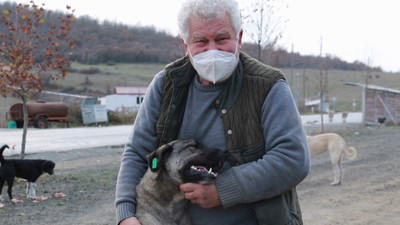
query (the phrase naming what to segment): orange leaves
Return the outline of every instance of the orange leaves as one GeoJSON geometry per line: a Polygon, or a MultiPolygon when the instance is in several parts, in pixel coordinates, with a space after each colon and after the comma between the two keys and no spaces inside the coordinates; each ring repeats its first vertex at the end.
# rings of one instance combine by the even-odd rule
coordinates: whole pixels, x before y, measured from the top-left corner
{"type": "Polygon", "coordinates": [[[37,197],[33,200],[33,204],[34,202],[36,204],[41,202],[42,201],[50,199],[49,198],[49,197],[42,195],[38,197],[37,197]]]}
{"type": "Polygon", "coordinates": [[[61,192],[57,193],[55,193],[54,197],[59,198],[65,198],[67,195],[61,192]]]}
{"type": "Polygon", "coordinates": [[[65,70],[60,71],[62,72],[62,77],[64,77],[69,73],[67,72],[69,71],[65,70]]]}
{"type": "Polygon", "coordinates": [[[7,97],[7,91],[5,90],[1,90],[0,95],[5,98],[7,97]]]}
{"type": "Polygon", "coordinates": [[[3,14],[6,15],[8,15],[12,12],[9,10],[3,10],[3,14]]]}
{"type": "Polygon", "coordinates": [[[52,50],[48,48],[46,50],[46,54],[48,55],[52,55],[52,50]]]}
{"type": "Polygon", "coordinates": [[[69,63],[69,55],[75,44],[74,42],[68,39],[71,24],[74,19],[73,11],[68,5],[67,9],[73,12],[61,15],[56,15],[52,16],[50,12],[35,4],[32,0],[29,4],[24,5],[20,4],[16,6],[15,10],[3,9],[0,10],[0,24],[5,27],[2,31],[0,35],[1,40],[0,45],[0,55],[2,59],[7,62],[8,70],[0,69],[0,96],[7,96],[9,92],[19,96],[27,96],[29,91],[35,90],[40,92],[43,88],[43,84],[41,80],[41,76],[48,72],[53,79],[63,78],[67,73],[66,67],[69,63]],[[58,19],[60,21],[53,21],[58,19]]]}
{"type": "Polygon", "coordinates": [[[25,13],[20,17],[23,19],[25,19],[29,17],[29,13],[25,13]]]}

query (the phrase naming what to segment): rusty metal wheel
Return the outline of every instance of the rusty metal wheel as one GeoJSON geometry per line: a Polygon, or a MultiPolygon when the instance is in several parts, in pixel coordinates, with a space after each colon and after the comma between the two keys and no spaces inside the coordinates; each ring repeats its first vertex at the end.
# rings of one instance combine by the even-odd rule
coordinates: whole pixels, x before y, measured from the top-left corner
{"type": "Polygon", "coordinates": [[[34,121],[34,127],[37,128],[44,129],[48,128],[48,122],[46,117],[42,116],[39,117],[39,118],[34,121]]]}

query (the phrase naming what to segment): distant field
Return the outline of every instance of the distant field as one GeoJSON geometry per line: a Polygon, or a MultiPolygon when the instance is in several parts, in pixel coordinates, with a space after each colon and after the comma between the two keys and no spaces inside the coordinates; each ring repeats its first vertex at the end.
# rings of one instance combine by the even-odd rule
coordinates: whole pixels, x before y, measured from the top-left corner
{"type": "MultiPolygon", "coordinates": [[[[323,94],[331,101],[333,96],[337,99],[336,104],[336,111],[352,111],[352,102],[355,100],[357,104],[356,111],[361,111],[361,104],[362,88],[353,86],[343,85],[340,81],[348,81],[365,84],[366,80],[366,72],[358,71],[328,70],[326,75],[324,74],[324,80],[327,76],[327,93],[323,94]]],[[[282,69],[286,76],[288,83],[291,84],[292,90],[295,97],[315,99],[319,99],[320,81],[320,71],[313,69],[293,69],[293,77],[290,69],[282,69]],[[305,77],[305,82],[303,82],[303,73],[305,77]]],[[[388,73],[378,73],[374,72],[369,74],[373,77],[368,80],[369,84],[400,90],[400,74],[388,73]]],[[[332,109],[335,105],[331,103],[332,109]]]]}
{"type": "Polygon", "coordinates": [[[87,76],[93,85],[89,86],[90,92],[92,92],[105,95],[111,91],[117,86],[147,86],[155,75],[157,73],[163,69],[165,65],[157,64],[117,64],[113,66],[108,66],[104,64],[92,65],[88,65],[73,63],[71,67],[79,71],[75,73],[69,73],[64,80],[53,81],[52,84],[59,86],[61,90],[74,87],[76,93],[83,89],[83,84],[87,76]],[[81,69],[95,68],[100,69],[100,73],[86,75],[79,73],[81,69]]]}
{"type": "MultiPolygon", "coordinates": [[[[115,86],[147,86],[151,81],[155,74],[164,68],[165,64],[118,64],[111,66],[103,64],[93,65],[89,65],[73,63],[72,66],[77,72],[69,73],[64,80],[51,81],[51,87],[61,92],[77,94],[86,94],[83,83],[87,77],[92,85],[89,85],[87,94],[92,96],[101,97],[113,92],[115,86]],[[100,73],[86,75],[78,72],[89,68],[96,68],[100,70],[100,73]]],[[[331,108],[335,108],[336,111],[353,111],[352,106],[354,100],[357,104],[355,111],[361,111],[361,88],[352,86],[343,85],[340,81],[349,81],[361,83],[365,83],[366,72],[343,71],[337,70],[328,70],[327,77],[328,92],[324,94],[331,100],[334,96],[337,100],[335,104],[331,104],[331,108]]],[[[293,72],[289,69],[282,69],[286,76],[287,81],[292,88],[293,94],[298,102],[304,97],[312,99],[318,99],[320,84],[320,74],[319,70],[309,69],[294,69],[293,72]],[[303,83],[303,74],[305,78],[303,83]]],[[[396,89],[400,89],[400,74],[386,73],[371,73],[373,78],[369,79],[369,84],[396,89]]],[[[6,99],[0,98],[0,126],[4,126],[5,113],[11,105],[20,100],[10,97],[6,99]]],[[[53,99],[53,101],[60,101],[60,97],[53,99]]],[[[45,100],[49,101],[48,96],[45,100]]]]}

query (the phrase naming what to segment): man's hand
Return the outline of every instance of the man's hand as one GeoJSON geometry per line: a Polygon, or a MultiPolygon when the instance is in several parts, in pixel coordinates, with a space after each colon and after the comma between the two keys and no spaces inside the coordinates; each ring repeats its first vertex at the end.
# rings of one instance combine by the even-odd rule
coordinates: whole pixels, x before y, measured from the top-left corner
{"type": "Polygon", "coordinates": [[[194,204],[198,205],[203,208],[211,208],[219,206],[222,204],[216,187],[214,183],[207,184],[185,183],[180,185],[180,190],[184,192],[185,198],[189,200],[194,204]]]}
{"type": "Polygon", "coordinates": [[[141,225],[141,224],[137,218],[135,217],[131,217],[127,218],[121,221],[119,225],[141,225]]]}

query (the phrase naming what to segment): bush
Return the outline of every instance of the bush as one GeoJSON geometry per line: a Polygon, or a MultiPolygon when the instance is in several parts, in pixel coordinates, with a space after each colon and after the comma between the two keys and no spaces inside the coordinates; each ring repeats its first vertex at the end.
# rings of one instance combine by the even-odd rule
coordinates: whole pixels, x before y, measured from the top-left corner
{"type": "Polygon", "coordinates": [[[101,70],[99,68],[91,67],[90,68],[84,69],[79,70],[79,73],[84,74],[96,74],[101,72],[101,70]]]}
{"type": "Polygon", "coordinates": [[[83,124],[82,113],[80,104],[75,103],[75,104],[70,105],[68,109],[68,113],[67,120],[70,124],[72,123],[76,125],[77,126],[82,126],[83,124]]]}
{"type": "Polygon", "coordinates": [[[133,124],[136,118],[137,112],[129,113],[124,112],[120,112],[108,111],[107,114],[108,114],[108,118],[109,124],[116,125],[126,125],[133,124]]]}
{"type": "MultiPolygon", "coordinates": [[[[133,124],[136,118],[137,112],[129,113],[125,112],[121,112],[107,111],[108,119],[108,124],[111,125],[129,125],[133,124]]],[[[82,113],[80,104],[75,103],[69,106],[68,117],[67,115],[67,120],[69,123],[79,127],[84,125],[83,124],[82,113]]]]}

